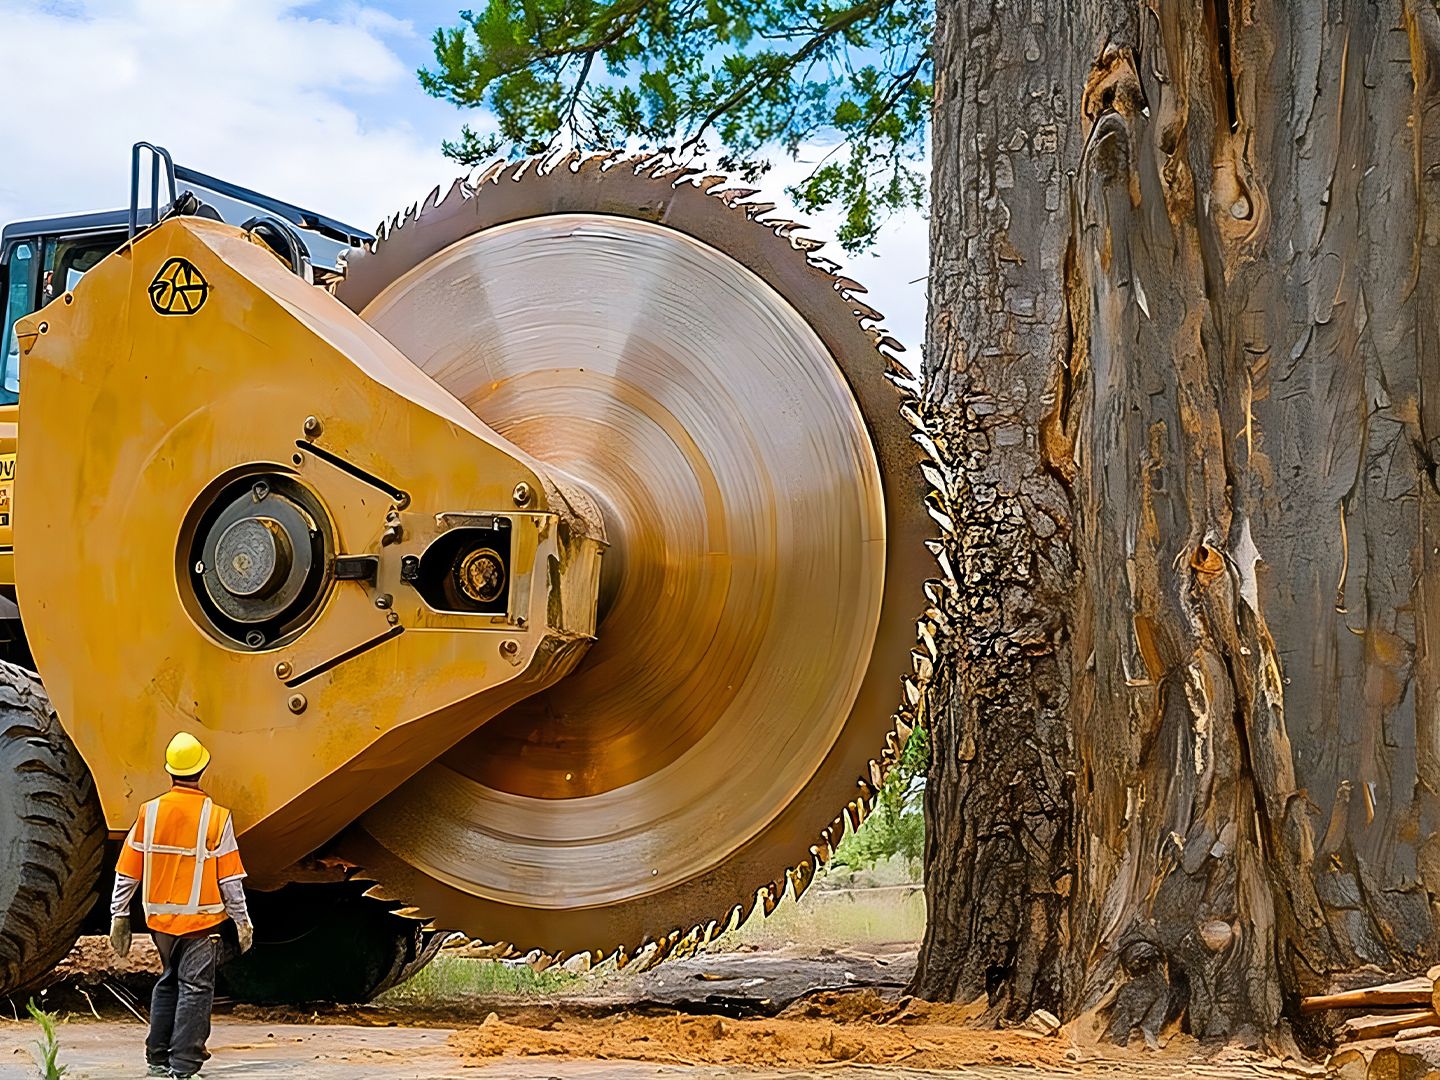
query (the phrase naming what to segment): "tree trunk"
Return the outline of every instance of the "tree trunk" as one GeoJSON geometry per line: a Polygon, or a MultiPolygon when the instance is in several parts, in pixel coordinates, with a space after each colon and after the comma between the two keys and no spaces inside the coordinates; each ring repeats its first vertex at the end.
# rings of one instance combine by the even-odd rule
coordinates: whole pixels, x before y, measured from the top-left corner
{"type": "Polygon", "coordinates": [[[1440,506],[1435,463],[1440,452],[1440,311],[1437,307],[1440,173],[1440,20],[1433,0],[1287,3],[1274,0],[1153,0],[1136,4],[942,0],[938,29],[927,416],[948,463],[946,554],[956,580],[931,618],[951,632],[934,701],[927,865],[931,918],[915,989],[931,997],[988,997],[1001,1016],[1041,1007],[1095,1016],[1118,1042],[1180,1023],[1201,1037],[1260,1037],[1290,1013],[1297,998],[1364,964],[1400,975],[1434,964],[1440,875],[1440,675],[1427,647],[1440,630],[1440,506]]]}

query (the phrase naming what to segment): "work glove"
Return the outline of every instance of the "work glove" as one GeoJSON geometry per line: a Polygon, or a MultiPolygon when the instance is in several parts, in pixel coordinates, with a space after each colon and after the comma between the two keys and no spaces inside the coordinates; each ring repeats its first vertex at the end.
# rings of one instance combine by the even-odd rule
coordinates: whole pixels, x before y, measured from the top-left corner
{"type": "Polygon", "coordinates": [[[111,947],[116,955],[123,958],[128,955],[131,945],[132,936],[131,932],[130,919],[128,915],[113,916],[109,939],[111,947]]]}
{"type": "Polygon", "coordinates": [[[252,923],[247,922],[237,924],[237,931],[240,953],[243,954],[249,951],[253,945],[254,935],[252,923]]]}

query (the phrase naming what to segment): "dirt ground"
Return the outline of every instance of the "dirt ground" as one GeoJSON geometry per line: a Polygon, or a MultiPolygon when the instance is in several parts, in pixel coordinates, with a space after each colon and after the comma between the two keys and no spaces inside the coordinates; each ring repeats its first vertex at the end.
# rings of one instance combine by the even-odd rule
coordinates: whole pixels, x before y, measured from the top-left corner
{"type": "MultiPolygon", "coordinates": [[[[834,1060],[855,1045],[876,1049],[883,1044],[860,1023],[832,1019],[815,1027],[800,1021],[707,1019],[692,1016],[615,1017],[611,1023],[550,1017],[544,1027],[532,1027],[517,1017],[471,1029],[276,1023],[254,1020],[219,1019],[209,1044],[213,1055],[203,1072],[212,1080],[262,1080],[273,1077],[318,1080],[364,1077],[379,1080],[490,1080],[713,1080],[720,1077],[744,1077],[748,1080],[799,1080],[805,1078],[916,1080],[921,1077],[953,1077],[959,1080],[1015,1080],[1040,1077],[1123,1080],[1284,1080],[1322,1075],[1314,1066],[1302,1071],[1248,1055],[1194,1060],[1188,1052],[1132,1055],[1122,1059],[1089,1056],[1060,1041],[1042,1049],[1008,1035],[945,1032],[942,1024],[914,1023],[884,1046],[917,1049],[908,1058],[879,1066],[834,1060]],[[1038,1051],[1026,1061],[1020,1049],[1038,1051]]],[[[61,1061],[70,1068],[65,1080],[126,1080],[143,1075],[143,1027],[136,1021],[71,1019],[60,1025],[61,1061]]],[[[28,1053],[36,1033],[32,1024],[0,1021],[0,1080],[37,1077],[28,1053]]]]}
{"type": "MultiPolygon", "coordinates": [[[[1320,1066],[1237,1051],[1215,1056],[1176,1036],[1159,1051],[1121,1051],[1088,1034],[1038,1024],[996,1031],[975,1025],[978,1010],[912,1001],[903,995],[916,959],[909,899],[901,890],[832,897],[829,904],[784,913],[696,956],[668,961],[649,971],[600,969],[581,976],[547,973],[448,953],[411,983],[366,1006],[273,1009],[219,1004],[205,1074],[211,1080],[288,1077],[298,1080],[501,1078],[517,1080],[797,1080],[801,1078],[1011,1080],[1040,1077],[1134,1080],[1286,1080],[1324,1076],[1320,1066]]],[[[139,937],[128,961],[116,961],[103,938],[83,939],[61,969],[64,980],[42,998],[43,1007],[59,1016],[60,1062],[68,1067],[67,1080],[119,1080],[143,1075],[143,1018],[158,962],[148,941],[139,937]]],[[[0,1010],[0,1080],[38,1077],[30,1052],[39,1033],[22,1008],[0,1010]]]]}
{"type": "MultiPolygon", "coordinates": [[[[1324,1075],[1320,1067],[1248,1053],[1205,1054],[1179,1037],[1158,1052],[1105,1049],[1067,1029],[1047,1033],[1029,1026],[997,1031],[974,1027],[978,1009],[914,1002],[893,988],[803,990],[773,1017],[751,1008],[736,1016],[742,1002],[769,1003],[769,995],[743,999],[737,990],[712,1002],[700,1001],[689,983],[739,981],[758,995],[793,993],[798,986],[866,971],[855,957],[837,956],[809,963],[765,954],[702,959],[667,966],[634,983],[539,999],[519,994],[403,1008],[392,1004],[300,1010],[236,1006],[219,1008],[205,1076],[238,1080],[281,1076],[307,1080],[501,1077],[530,1080],[698,1080],[735,1076],[761,1080],[864,1076],[900,1080],[931,1076],[995,1080],[1040,1077],[1134,1080],[1204,1077],[1210,1080],[1290,1080],[1324,1075]],[[668,989],[676,1005],[657,1000],[668,989]]],[[[108,979],[88,986],[81,1010],[62,1006],[61,990],[46,997],[59,1014],[60,1062],[68,1067],[67,1080],[119,1080],[142,1074],[144,1026],[123,1004],[126,986],[108,979]]],[[[0,1018],[0,1080],[37,1077],[30,1053],[40,1031],[21,1014],[0,1018]]],[[[141,953],[132,964],[142,970],[151,965],[141,953]]]]}

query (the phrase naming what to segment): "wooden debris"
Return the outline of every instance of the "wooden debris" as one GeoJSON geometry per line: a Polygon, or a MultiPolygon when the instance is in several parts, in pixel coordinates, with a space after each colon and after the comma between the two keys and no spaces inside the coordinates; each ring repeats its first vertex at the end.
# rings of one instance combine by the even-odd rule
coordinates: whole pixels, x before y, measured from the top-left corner
{"type": "Polygon", "coordinates": [[[1347,1020],[1343,1028],[1344,1037],[1349,1040],[1376,1039],[1391,1037],[1404,1030],[1432,1026],[1440,1026],[1440,1015],[1432,1009],[1427,1008],[1422,1010],[1367,1015],[1347,1020]]]}
{"type": "Polygon", "coordinates": [[[1429,1039],[1440,1038],[1440,1026],[1427,1026],[1419,1028],[1409,1029],[1397,1033],[1394,1037],[1395,1042],[1409,1041],[1419,1039],[1429,1039]]]}
{"type": "Polygon", "coordinates": [[[1305,997],[1301,1003],[1301,1012],[1310,1013],[1331,1009],[1355,1008],[1376,1009],[1399,1007],[1425,1007],[1436,1008],[1434,980],[1428,977],[1419,978],[1367,987],[1330,994],[1305,997]]]}
{"type": "Polygon", "coordinates": [[[1384,1047],[1377,1050],[1371,1058],[1364,1080],[1433,1080],[1440,1075],[1440,1070],[1437,1065],[1440,1055],[1435,1043],[1419,1043],[1404,1048],[1384,1047]]]}
{"type": "Polygon", "coordinates": [[[1327,1075],[1335,1080],[1367,1080],[1367,1060],[1363,1053],[1354,1049],[1346,1049],[1332,1055],[1327,1063],[1327,1075]]]}
{"type": "Polygon", "coordinates": [[[1053,1035],[1060,1029],[1061,1023],[1055,1015],[1047,1010],[1041,1009],[1031,1014],[1024,1026],[1045,1036],[1053,1035]]]}

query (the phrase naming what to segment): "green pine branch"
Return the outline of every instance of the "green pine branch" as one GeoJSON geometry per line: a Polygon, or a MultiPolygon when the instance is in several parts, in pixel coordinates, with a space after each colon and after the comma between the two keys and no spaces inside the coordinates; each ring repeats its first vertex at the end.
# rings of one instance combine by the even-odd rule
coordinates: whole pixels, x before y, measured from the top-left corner
{"type": "Polygon", "coordinates": [[[504,152],[514,156],[545,152],[561,145],[587,149],[626,147],[664,153],[685,164],[716,151],[718,166],[751,182],[770,169],[776,152],[798,159],[816,144],[835,146],[790,193],[804,210],[841,207],[845,216],[839,239],[850,251],[866,247],[891,213],[923,206],[927,191],[924,162],[932,89],[933,0],[489,0],[482,10],[461,12],[459,25],[434,31],[434,65],[418,72],[426,92],[461,107],[487,109],[495,127],[483,134],[466,125],[442,150],[470,167],[504,152]]]}

